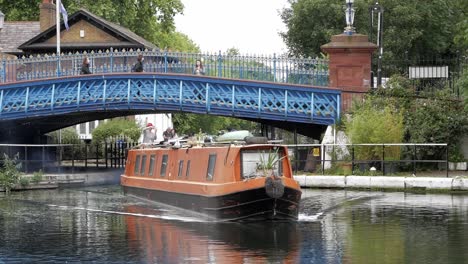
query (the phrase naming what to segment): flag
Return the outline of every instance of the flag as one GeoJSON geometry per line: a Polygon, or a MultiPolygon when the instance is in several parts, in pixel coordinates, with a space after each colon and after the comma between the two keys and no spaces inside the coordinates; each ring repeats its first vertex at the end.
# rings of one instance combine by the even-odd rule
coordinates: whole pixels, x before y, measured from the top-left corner
{"type": "Polygon", "coordinates": [[[61,1],[60,0],[56,0],[60,3],[59,9],[61,14],[62,14],[64,22],[66,29],[67,30],[69,30],[68,21],[68,14],[61,1]]]}

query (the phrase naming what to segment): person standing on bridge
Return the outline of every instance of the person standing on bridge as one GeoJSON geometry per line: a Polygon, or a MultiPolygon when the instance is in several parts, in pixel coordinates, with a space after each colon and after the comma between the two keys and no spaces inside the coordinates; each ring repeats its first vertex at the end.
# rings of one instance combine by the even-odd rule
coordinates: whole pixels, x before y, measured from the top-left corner
{"type": "Polygon", "coordinates": [[[137,60],[136,64],[132,67],[132,71],[135,72],[143,72],[143,63],[144,59],[142,54],[139,54],[137,60]]]}
{"type": "Polygon", "coordinates": [[[202,62],[201,60],[196,60],[195,68],[194,69],[193,74],[198,75],[205,75],[205,74],[202,62]]]}
{"type": "Polygon", "coordinates": [[[84,74],[92,74],[89,68],[89,59],[86,55],[83,60],[82,66],[81,68],[81,72],[79,73],[84,74]]]}

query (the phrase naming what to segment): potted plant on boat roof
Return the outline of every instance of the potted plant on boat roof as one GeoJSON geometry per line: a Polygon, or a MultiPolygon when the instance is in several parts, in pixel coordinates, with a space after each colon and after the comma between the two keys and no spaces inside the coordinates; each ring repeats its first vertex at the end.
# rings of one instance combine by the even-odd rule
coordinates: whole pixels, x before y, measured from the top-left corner
{"type": "Polygon", "coordinates": [[[278,176],[274,174],[276,169],[278,168],[278,164],[281,160],[285,158],[285,156],[280,157],[280,155],[278,152],[278,148],[275,148],[272,152],[271,149],[267,152],[263,151],[260,154],[260,161],[257,165],[257,171],[261,172],[262,176],[278,176]]]}

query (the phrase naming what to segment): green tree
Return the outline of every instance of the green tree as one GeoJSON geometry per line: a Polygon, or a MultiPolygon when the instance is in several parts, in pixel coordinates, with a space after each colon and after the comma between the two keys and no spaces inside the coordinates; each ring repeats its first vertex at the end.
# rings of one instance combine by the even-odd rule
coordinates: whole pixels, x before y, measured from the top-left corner
{"type": "Polygon", "coordinates": [[[185,134],[190,135],[198,133],[200,130],[204,133],[211,134],[215,135],[222,130],[234,129],[237,130],[247,130],[252,131],[257,128],[258,124],[253,122],[247,121],[240,119],[225,117],[208,115],[207,114],[176,113],[172,115],[173,119],[174,127],[176,128],[179,135],[185,134]]]}
{"type": "MultiPolygon", "coordinates": [[[[437,0],[422,2],[415,0],[383,0],[378,3],[385,8],[384,15],[383,42],[385,48],[384,57],[390,59],[405,59],[405,51],[409,51],[409,56],[425,56],[437,54],[442,55],[450,53],[454,54],[457,49],[466,50],[468,46],[466,42],[466,0],[455,0],[451,1],[437,0]]],[[[287,27],[287,31],[281,34],[292,55],[297,55],[316,57],[320,54],[320,46],[330,41],[331,36],[342,33],[345,25],[344,6],[344,0],[290,0],[291,6],[283,9],[281,13],[281,18],[287,27]]],[[[369,34],[369,7],[374,4],[375,0],[365,0],[361,1],[355,1],[354,5],[356,12],[354,24],[358,33],[369,34]]]]}
{"type": "Polygon", "coordinates": [[[50,137],[49,143],[58,144],[61,142],[63,144],[79,144],[80,140],[78,135],[74,127],[68,127],[63,129],[51,132],[46,135],[50,137]]]}
{"type": "Polygon", "coordinates": [[[116,118],[108,121],[100,125],[92,131],[92,135],[95,142],[102,142],[114,137],[122,136],[130,140],[137,141],[141,134],[141,128],[136,124],[134,120],[120,118],[116,118]]]}
{"type": "Polygon", "coordinates": [[[0,167],[0,186],[3,187],[7,195],[9,195],[11,191],[11,190],[15,185],[19,183],[20,179],[21,173],[19,170],[21,169],[21,165],[18,161],[19,154],[16,154],[12,159],[6,154],[4,154],[3,165],[1,169],[0,167]]]}

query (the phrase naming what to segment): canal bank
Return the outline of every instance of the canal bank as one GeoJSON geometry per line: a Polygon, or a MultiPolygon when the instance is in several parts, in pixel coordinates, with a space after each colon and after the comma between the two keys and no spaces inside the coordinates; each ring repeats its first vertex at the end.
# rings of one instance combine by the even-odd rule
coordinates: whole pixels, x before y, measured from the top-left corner
{"type": "MultiPolygon", "coordinates": [[[[422,176],[414,177],[382,176],[358,176],[354,175],[350,176],[316,175],[297,175],[293,178],[300,183],[301,188],[360,189],[383,189],[403,191],[468,191],[468,176],[463,173],[459,176],[446,178],[442,177],[426,177],[422,176]]],[[[105,170],[74,173],[44,174],[41,181],[37,183],[30,183],[24,187],[19,185],[12,189],[16,190],[48,189],[61,188],[66,188],[113,184],[120,184],[120,176],[123,172],[123,169],[110,169],[105,170]]],[[[23,175],[32,179],[33,175],[23,175]]],[[[1,187],[0,191],[4,191],[1,187]]]]}
{"type": "Polygon", "coordinates": [[[328,188],[351,189],[382,189],[406,191],[468,191],[468,177],[464,176],[457,176],[452,178],[430,177],[408,177],[386,176],[345,176],[305,175],[296,175],[294,177],[299,183],[302,188],[328,188]]]}
{"type": "MultiPolygon", "coordinates": [[[[68,173],[46,174],[42,175],[41,180],[36,183],[32,182],[33,174],[28,174],[22,175],[22,178],[28,178],[28,184],[24,185],[19,184],[11,189],[16,191],[25,190],[45,189],[66,188],[92,186],[103,185],[120,184],[120,176],[123,172],[122,168],[119,169],[93,170],[93,171],[74,173],[70,172],[68,173]]],[[[4,191],[2,187],[0,187],[0,192],[4,191]]]]}

